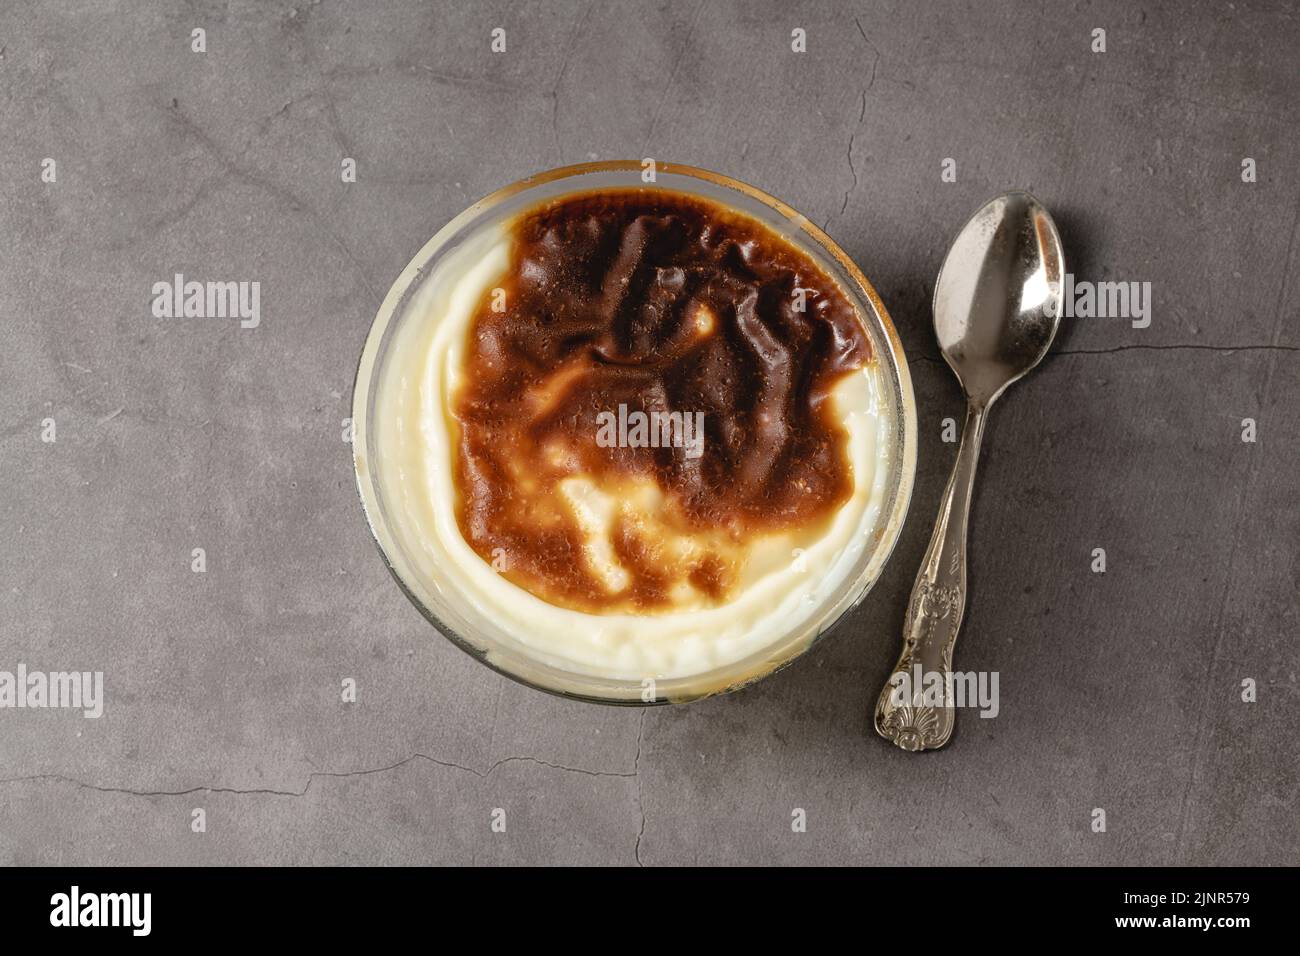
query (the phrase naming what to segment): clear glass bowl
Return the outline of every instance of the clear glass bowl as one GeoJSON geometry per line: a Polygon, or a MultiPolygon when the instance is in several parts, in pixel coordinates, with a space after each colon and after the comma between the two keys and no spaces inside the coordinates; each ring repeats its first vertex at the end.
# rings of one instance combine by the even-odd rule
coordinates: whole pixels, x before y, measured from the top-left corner
{"type": "Polygon", "coordinates": [[[640,161],[613,161],[566,166],[520,180],[475,203],[442,228],[407,265],[386,295],[372,326],[360,359],[353,395],[354,463],[360,496],[372,534],[393,576],[412,603],[437,630],[462,649],[504,675],[540,690],[592,702],[635,705],[686,701],[738,689],[786,665],[808,649],[869,592],[899,538],[913,486],[917,447],[915,406],[908,368],[899,338],[878,295],[856,265],[821,229],[780,201],[751,186],[720,174],[682,165],[657,163],[656,186],[705,197],[757,218],[811,255],[837,282],[864,318],[895,426],[882,518],[873,545],[864,549],[852,574],[823,601],[818,613],[803,626],[748,657],[704,674],[655,681],[653,701],[644,699],[645,689],[641,681],[607,679],[569,670],[541,660],[505,633],[493,633],[491,622],[471,620],[418,569],[393,531],[393,513],[371,464],[381,460],[373,446],[375,395],[398,328],[412,317],[411,303],[437,264],[478,232],[542,201],[565,194],[599,188],[644,186],[640,161]]]}

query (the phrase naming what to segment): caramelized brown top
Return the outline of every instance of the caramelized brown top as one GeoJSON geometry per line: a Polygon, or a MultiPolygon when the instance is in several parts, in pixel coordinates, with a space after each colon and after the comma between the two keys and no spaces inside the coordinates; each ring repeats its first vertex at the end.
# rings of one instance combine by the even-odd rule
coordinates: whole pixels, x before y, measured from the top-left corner
{"type": "Polygon", "coordinates": [[[854,489],[844,432],[828,399],[836,380],[870,360],[870,345],[853,304],[809,256],[759,221],[698,197],[653,187],[639,190],[603,190],[570,195],[529,210],[513,222],[511,265],[499,289],[487,292],[472,321],[460,387],[452,402],[459,435],[456,469],[460,531],[476,552],[514,582],[552,604],[598,613],[659,611],[723,603],[742,573],[749,544],[761,533],[821,528],[854,489]]]}

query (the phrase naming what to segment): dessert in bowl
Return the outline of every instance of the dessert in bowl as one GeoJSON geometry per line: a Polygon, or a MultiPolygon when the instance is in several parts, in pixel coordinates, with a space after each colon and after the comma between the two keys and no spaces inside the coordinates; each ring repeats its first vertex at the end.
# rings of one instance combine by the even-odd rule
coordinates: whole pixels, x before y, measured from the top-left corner
{"type": "Polygon", "coordinates": [[[915,415],[907,366],[883,305],[856,267],[820,230],[777,201],[732,179],[687,167],[659,163],[649,183],[639,162],[613,162],[557,169],[502,189],[452,220],[406,267],[382,305],[362,355],[354,398],[354,456],[360,493],[373,533],[395,577],[420,611],[453,641],[507,675],[552,692],[615,704],[681,701],[741,686],[792,660],[863,596],[875,581],[900,532],[915,469],[915,415]]]}

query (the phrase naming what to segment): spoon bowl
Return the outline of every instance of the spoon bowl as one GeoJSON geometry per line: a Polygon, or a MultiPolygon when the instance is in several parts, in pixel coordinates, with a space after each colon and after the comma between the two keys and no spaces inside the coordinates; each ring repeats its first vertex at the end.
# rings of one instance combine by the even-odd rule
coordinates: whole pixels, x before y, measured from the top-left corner
{"type": "Polygon", "coordinates": [[[1017,191],[1000,195],[980,208],[962,228],[948,253],[937,280],[934,301],[934,327],[941,352],[959,380],[968,398],[987,407],[1006,387],[1037,365],[1046,353],[1059,327],[1063,258],[1060,240],[1050,214],[1031,194],[1017,191]]]}

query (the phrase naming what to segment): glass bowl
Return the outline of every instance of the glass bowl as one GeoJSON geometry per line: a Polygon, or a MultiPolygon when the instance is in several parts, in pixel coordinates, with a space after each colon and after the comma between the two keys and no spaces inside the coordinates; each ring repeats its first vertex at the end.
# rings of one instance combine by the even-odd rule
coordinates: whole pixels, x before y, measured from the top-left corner
{"type": "Polygon", "coordinates": [[[438,263],[483,230],[544,200],[591,189],[646,186],[640,161],[609,161],[558,168],[520,180],[475,203],[439,230],[402,271],[380,306],[361,355],[353,393],[353,453],[358,489],[368,523],[386,564],[406,596],[438,631],[465,651],[502,674],[537,689],[575,699],[601,703],[637,705],[686,701],[738,689],[781,668],[806,651],[849,610],[861,602],[878,578],[900,535],[914,481],[917,443],[915,405],[909,373],[901,343],[880,298],[856,265],[822,230],[782,202],[749,185],[717,173],[676,164],[656,163],[656,186],[705,197],[760,220],[813,257],[838,284],[864,319],[884,393],[882,397],[894,424],[883,507],[872,538],[841,586],[824,597],[816,613],[799,628],[747,657],[705,673],[646,682],[593,676],[543,659],[487,620],[475,620],[448,595],[434,572],[415,561],[394,530],[394,513],[372,464],[382,460],[374,448],[376,396],[397,330],[417,312],[411,305],[438,263]]]}

